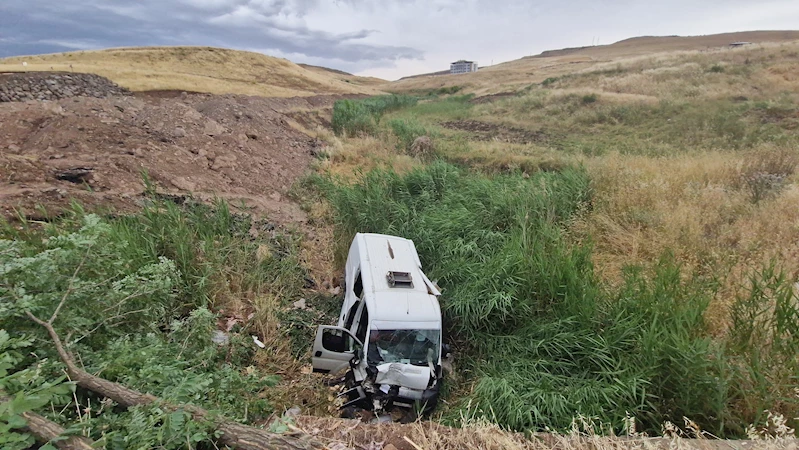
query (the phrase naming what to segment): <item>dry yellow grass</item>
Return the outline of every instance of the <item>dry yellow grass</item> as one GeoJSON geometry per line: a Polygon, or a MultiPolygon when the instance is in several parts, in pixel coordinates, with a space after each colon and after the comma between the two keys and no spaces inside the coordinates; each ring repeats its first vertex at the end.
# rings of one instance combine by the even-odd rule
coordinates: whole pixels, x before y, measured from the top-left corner
{"type": "MultiPolygon", "coordinates": [[[[598,427],[589,419],[576,419],[571,432],[567,434],[554,434],[540,433],[530,436],[504,430],[496,425],[483,421],[473,421],[460,428],[450,428],[433,422],[365,424],[350,420],[304,416],[298,416],[288,424],[296,431],[311,435],[325,442],[329,448],[388,448],[389,444],[394,448],[436,450],[478,449],[483,450],[658,450],[694,449],[699,450],[732,450],[744,448],[756,450],[796,449],[799,444],[796,438],[783,436],[749,441],[726,441],[710,438],[700,434],[700,438],[688,439],[683,431],[670,424],[670,436],[653,438],[635,434],[628,436],[607,436],[599,434],[598,427]]],[[[692,422],[686,419],[686,428],[690,429],[692,422]]]]}
{"type": "Polygon", "coordinates": [[[299,64],[299,66],[310,71],[318,73],[326,76],[330,76],[346,83],[350,83],[361,86],[371,86],[376,87],[379,85],[384,85],[388,82],[386,80],[374,77],[364,77],[358,76],[345,72],[324,67],[304,64],[299,64]]]}
{"type": "MultiPolygon", "coordinates": [[[[462,86],[466,92],[482,95],[519,90],[527,85],[540,83],[549,77],[558,77],[584,70],[593,70],[612,67],[619,63],[632,59],[642,59],[647,60],[680,52],[691,52],[702,54],[711,52],[736,54],[736,49],[727,48],[729,43],[737,41],[746,41],[758,44],[769,43],[785,43],[799,40],[799,31],[756,31],[692,37],[644,37],[630,39],[609,45],[545,52],[546,57],[528,57],[480,69],[477,73],[448,76],[427,76],[402,80],[387,85],[385,89],[398,92],[423,91],[453,86],[462,86]]],[[[782,75],[791,74],[791,69],[786,67],[782,75]]]]}
{"type": "Polygon", "coordinates": [[[235,94],[285,97],[324,94],[379,94],[375,80],[337,74],[330,71],[303,68],[287,60],[272,57],[257,53],[206,47],[143,47],[73,52],[45,55],[17,57],[0,59],[0,71],[68,71],[94,73],[108,78],[120,85],[134,91],[159,90],[180,90],[221,94],[235,94]]]}
{"type": "Polygon", "coordinates": [[[390,168],[397,172],[402,173],[422,165],[419,159],[398,152],[393,142],[383,137],[364,136],[359,138],[340,139],[333,137],[333,144],[328,147],[328,159],[320,163],[320,170],[341,178],[354,181],[361,174],[377,168],[385,169],[390,168]]]}

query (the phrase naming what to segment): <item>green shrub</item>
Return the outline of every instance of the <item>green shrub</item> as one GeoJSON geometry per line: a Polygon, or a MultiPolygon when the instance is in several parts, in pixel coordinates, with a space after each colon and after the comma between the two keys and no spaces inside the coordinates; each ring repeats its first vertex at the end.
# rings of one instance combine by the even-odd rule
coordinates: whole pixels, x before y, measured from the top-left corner
{"type": "Polygon", "coordinates": [[[415,105],[418,100],[414,97],[403,95],[391,95],[372,97],[360,100],[340,100],[335,102],[333,110],[332,125],[333,131],[338,135],[373,134],[378,126],[383,115],[387,112],[415,105]]]}
{"type": "Polygon", "coordinates": [[[716,64],[715,64],[708,69],[709,72],[714,73],[721,73],[725,71],[725,69],[723,66],[716,64]]]}
{"type": "Polygon", "coordinates": [[[332,126],[333,130],[336,135],[346,135],[369,134],[373,133],[376,128],[376,119],[372,114],[368,107],[359,101],[353,100],[339,100],[334,103],[332,122],[332,126]]]}
{"type": "Polygon", "coordinates": [[[542,86],[547,87],[559,81],[561,79],[558,77],[547,77],[541,84],[542,86]]]}
{"type": "Polygon", "coordinates": [[[389,127],[398,140],[398,148],[403,151],[407,152],[410,151],[415,139],[422,136],[429,136],[430,132],[424,126],[414,119],[394,119],[388,122],[389,127]]]}
{"type": "Polygon", "coordinates": [[[428,92],[428,96],[452,95],[462,90],[463,88],[462,86],[454,85],[455,86],[443,87],[436,89],[434,89],[428,92]]]}
{"type": "MultiPolygon", "coordinates": [[[[0,364],[0,389],[36,411],[100,442],[104,448],[183,448],[187,445],[212,448],[212,424],[196,422],[186,412],[166,412],[157,405],[124,410],[105,406],[91,392],[79,390],[73,395],[65,395],[61,387],[63,367],[45,330],[27,318],[27,311],[46,320],[58,310],[53,326],[87,371],[175,403],[192,403],[244,422],[265,420],[272,412],[272,407],[262,393],[274,385],[278,378],[244,367],[253,366],[254,348],[249,334],[260,334],[259,316],[274,316],[276,311],[261,311],[255,304],[253,321],[244,320],[227,332],[223,342],[213,342],[219,318],[210,308],[220,309],[247,296],[274,296],[286,304],[298,296],[306,277],[299,263],[297,243],[280,236],[258,239],[249,230],[261,227],[247,216],[232,214],[223,202],[208,206],[187,201],[181,205],[152,198],[140,213],[112,218],[85,213],[80,207],[41,228],[0,226],[0,364]],[[14,347],[33,347],[22,352],[9,350],[8,334],[14,347]],[[92,407],[92,414],[78,417],[77,411],[92,407]],[[271,257],[260,257],[266,250],[271,257]]],[[[0,408],[0,431],[20,413],[0,408]]],[[[1,441],[4,448],[31,440],[23,433],[14,431],[14,443],[1,441]]],[[[291,317],[283,322],[291,329],[291,317]]]]}
{"type": "Polygon", "coordinates": [[[581,100],[583,104],[589,104],[597,102],[598,98],[598,95],[594,93],[590,93],[592,94],[587,94],[582,96],[581,100]]]}

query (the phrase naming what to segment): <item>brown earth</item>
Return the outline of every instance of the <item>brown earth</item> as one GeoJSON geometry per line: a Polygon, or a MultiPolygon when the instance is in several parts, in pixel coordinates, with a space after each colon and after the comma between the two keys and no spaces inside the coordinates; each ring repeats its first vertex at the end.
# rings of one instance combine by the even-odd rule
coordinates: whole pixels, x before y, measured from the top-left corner
{"type": "Polygon", "coordinates": [[[162,91],[127,97],[93,98],[78,97],[49,102],[2,103],[0,108],[0,213],[7,217],[25,216],[40,219],[59,214],[74,198],[91,208],[100,206],[121,212],[134,210],[140,205],[145,187],[141,173],[146,172],[160,193],[179,197],[190,194],[201,200],[225,199],[233,206],[264,215],[278,224],[301,226],[306,220],[304,212],[285,196],[293,183],[306,172],[316,153],[324,144],[299,131],[289,115],[323,118],[337,97],[267,98],[227,95],[193,94],[162,91]]]}
{"type": "Polygon", "coordinates": [[[455,130],[470,132],[474,134],[476,140],[485,141],[494,141],[518,144],[527,144],[546,141],[548,136],[542,131],[535,131],[512,127],[508,127],[490,123],[473,120],[460,120],[440,123],[443,127],[455,130]]]}
{"type": "Polygon", "coordinates": [[[470,103],[475,104],[480,104],[491,103],[495,101],[501,100],[517,96],[518,94],[515,92],[503,92],[499,93],[481,96],[470,99],[470,103]]]}

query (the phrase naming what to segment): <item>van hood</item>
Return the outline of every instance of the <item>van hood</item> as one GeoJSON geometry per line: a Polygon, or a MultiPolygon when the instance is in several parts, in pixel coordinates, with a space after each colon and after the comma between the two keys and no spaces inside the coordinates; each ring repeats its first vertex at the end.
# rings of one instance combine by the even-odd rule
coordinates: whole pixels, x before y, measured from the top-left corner
{"type": "Polygon", "coordinates": [[[378,372],[375,379],[375,383],[379,385],[383,384],[392,385],[396,385],[412,389],[421,390],[427,389],[432,375],[431,369],[427,366],[417,366],[409,364],[397,363],[386,363],[376,366],[378,372]]]}

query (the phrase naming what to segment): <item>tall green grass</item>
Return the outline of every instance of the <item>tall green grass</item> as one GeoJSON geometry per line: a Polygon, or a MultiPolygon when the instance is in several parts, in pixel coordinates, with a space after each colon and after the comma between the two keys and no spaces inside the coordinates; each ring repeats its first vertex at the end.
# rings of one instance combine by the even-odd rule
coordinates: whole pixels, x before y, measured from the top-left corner
{"type": "Polygon", "coordinates": [[[417,98],[405,95],[386,95],[357,100],[340,100],[335,102],[333,110],[332,125],[333,131],[338,135],[345,135],[371,134],[375,132],[380,123],[382,116],[387,112],[417,104],[417,98]]]}
{"type": "Polygon", "coordinates": [[[414,142],[419,137],[424,136],[428,136],[432,133],[427,128],[416,120],[412,119],[393,119],[388,122],[388,126],[392,131],[397,140],[397,146],[399,150],[406,152],[410,151],[414,142]]]}
{"type": "Polygon", "coordinates": [[[591,205],[590,182],[582,170],[491,177],[467,172],[440,162],[402,176],[387,170],[369,173],[356,185],[336,184],[333,180],[320,181],[336,211],[340,237],[346,241],[356,232],[376,232],[400,235],[414,240],[427,273],[444,287],[442,305],[448,336],[460,347],[459,373],[469,374],[473,389],[447,416],[451,418],[482,416],[514,430],[564,429],[579,413],[609,424],[621,424],[628,415],[635,416],[649,432],[658,432],[662,423],[689,417],[706,430],[719,434],[742,434],[746,418],[736,410],[736,397],[745,394],[732,381],[735,369],[723,345],[710,339],[703,318],[715,281],[684,274],[668,254],[651,270],[630,267],[620,288],[602,285],[593,274],[590,245],[570,245],[561,231],[577,212],[591,205]]]}

